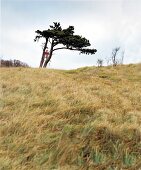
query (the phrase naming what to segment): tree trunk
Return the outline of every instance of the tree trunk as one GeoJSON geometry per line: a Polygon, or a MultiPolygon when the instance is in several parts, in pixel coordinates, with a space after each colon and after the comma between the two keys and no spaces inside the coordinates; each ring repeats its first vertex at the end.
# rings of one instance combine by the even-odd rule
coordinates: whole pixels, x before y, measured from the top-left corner
{"type": "Polygon", "coordinates": [[[38,66],[42,68],[44,61],[44,54],[47,46],[48,40],[48,38],[46,38],[46,41],[44,46],[42,55],[40,63],[40,66],[38,66]]]}
{"type": "Polygon", "coordinates": [[[52,40],[50,52],[48,58],[47,56],[45,63],[44,61],[44,66],[43,67],[45,68],[50,60],[52,56],[53,52],[53,49],[54,45],[52,40]]]}

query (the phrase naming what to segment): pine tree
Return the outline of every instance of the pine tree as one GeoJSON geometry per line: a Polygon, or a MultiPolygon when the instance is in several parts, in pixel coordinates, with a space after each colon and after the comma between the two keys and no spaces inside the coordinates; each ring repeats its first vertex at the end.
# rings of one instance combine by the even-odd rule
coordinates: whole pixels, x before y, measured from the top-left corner
{"type": "Polygon", "coordinates": [[[50,60],[54,51],[62,49],[74,50],[78,51],[83,54],[94,54],[98,51],[95,49],[93,49],[85,48],[91,45],[89,41],[84,37],[78,35],[74,35],[74,27],[72,26],[67,27],[69,28],[64,29],[63,30],[60,24],[61,23],[54,22],[54,25],[52,26],[47,30],[40,31],[40,30],[35,31],[37,34],[34,40],[34,41],[38,41],[41,38],[45,38],[45,42],[44,44],[43,51],[40,63],[40,67],[46,67],[50,60]],[[45,51],[50,41],[51,45],[49,55],[47,58],[44,57],[45,51]],[[58,45],[62,45],[62,47],[58,47],[58,45]]]}

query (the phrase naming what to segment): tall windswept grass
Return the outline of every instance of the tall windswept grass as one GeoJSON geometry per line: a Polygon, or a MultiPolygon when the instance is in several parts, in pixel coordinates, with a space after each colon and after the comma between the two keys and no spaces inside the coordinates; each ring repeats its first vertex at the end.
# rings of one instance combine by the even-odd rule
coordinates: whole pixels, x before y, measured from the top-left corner
{"type": "Polygon", "coordinates": [[[131,65],[112,67],[103,67],[99,68],[93,67],[87,67],[68,71],[58,70],[23,68],[0,68],[1,85],[0,92],[0,129],[0,169],[5,170],[48,170],[52,169],[61,170],[113,170],[130,169],[139,170],[141,167],[141,64],[135,65],[131,65]]]}

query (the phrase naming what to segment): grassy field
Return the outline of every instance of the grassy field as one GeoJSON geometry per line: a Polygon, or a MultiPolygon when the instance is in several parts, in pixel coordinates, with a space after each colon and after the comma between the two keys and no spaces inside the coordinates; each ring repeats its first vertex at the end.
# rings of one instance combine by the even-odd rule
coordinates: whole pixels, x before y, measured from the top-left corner
{"type": "Polygon", "coordinates": [[[0,75],[1,81],[0,121],[0,170],[77,170],[137,170],[141,169],[141,64],[118,66],[114,68],[110,66],[98,68],[96,67],[87,67],[69,71],[44,69],[22,68],[0,68],[0,75]]]}

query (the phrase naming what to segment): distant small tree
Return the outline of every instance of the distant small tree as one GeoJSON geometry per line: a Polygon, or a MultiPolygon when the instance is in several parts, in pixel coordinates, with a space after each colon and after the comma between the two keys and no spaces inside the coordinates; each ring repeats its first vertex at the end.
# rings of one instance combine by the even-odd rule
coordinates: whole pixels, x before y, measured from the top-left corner
{"type": "Polygon", "coordinates": [[[117,54],[120,49],[120,47],[117,47],[113,49],[111,58],[113,66],[116,66],[118,63],[117,54]]]}
{"type": "Polygon", "coordinates": [[[119,54],[121,55],[118,54],[121,48],[119,47],[117,47],[112,50],[112,54],[111,57],[108,58],[107,56],[105,59],[107,63],[107,66],[110,65],[116,66],[120,64],[123,64],[125,51],[124,50],[119,54]]]}
{"type": "Polygon", "coordinates": [[[80,51],[80,53],[87,54],[94,54],[98,51],[95,49],[93,49],[85,48],[91,45],[89,41],[85,38],[81,36],[77,35],[74,35],[74,27],[72,26],[67,27],[69,28],[64,29],[63,30],[60,24],[61,23],[54,22],[54,25],[49,27],[49,29],[41,31],[40,30],[34,31],[38,34],[37,35],[34,40],[34,41],[38,41],[40,38],[44,38],[45,39],[45,43],[44,43],[42,55],[40,63],[40,67],[46,67],[49,62],[51,59],[54,51],[64,49],[80,51]],[[47,46],[48,48],[48,43],[52,44],[50,45],[50,49],[49,52],[45,57],[47,46]],[[61,45],[63,46],[60,46],[61,45]]]}
{"type": "Polygon", "coordinates": [[[106,57],[105,59],[108,67],[110,64],[111,58],[106,57]]]}
{"type": "Polygon", "coordinates": [[[102,67],[103,65],[103,60],[102,59],[98,59],[97,61],[98,67],[102,67]]]}

